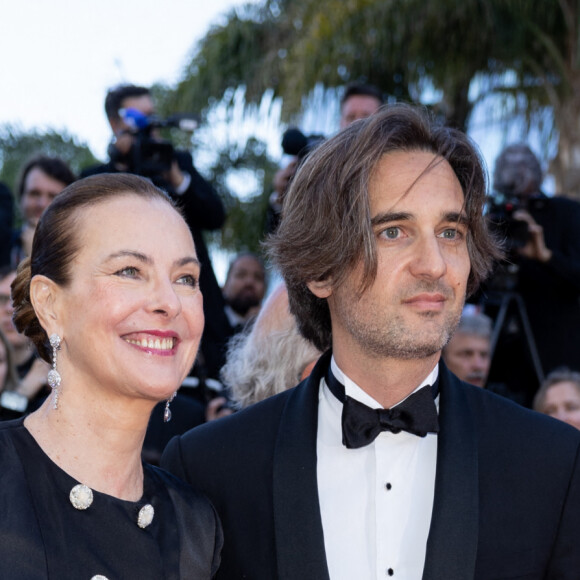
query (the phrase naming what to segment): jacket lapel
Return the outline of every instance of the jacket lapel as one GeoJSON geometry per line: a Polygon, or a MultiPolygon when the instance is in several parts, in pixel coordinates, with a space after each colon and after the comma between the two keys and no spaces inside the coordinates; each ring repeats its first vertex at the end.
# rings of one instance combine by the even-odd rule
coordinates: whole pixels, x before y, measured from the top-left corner
{"type": "Polygon", "coordinates": [[[478,462],[475,424],[476,420],[468,403],[464,387],[441,362],[440,367],[440,430],[438,442],[437,463],[434,503],[431,526],[428,539],[426,559],[423,580],[473,580],[478,540],[479,507],[478,500],[478,462]]]}
{"type": "Polygon", "coordinates": [[[323,533],[318,496],[316,446],[319,387],[320,379],[331,360],[329,354],[322,356],[309,378],[293,390],[288,400],[281,420],[274,452],[273,482],[274,524],[276,540],[279,579],[284,580],[328,580],[329,576],[326,561],[323,533]]]}

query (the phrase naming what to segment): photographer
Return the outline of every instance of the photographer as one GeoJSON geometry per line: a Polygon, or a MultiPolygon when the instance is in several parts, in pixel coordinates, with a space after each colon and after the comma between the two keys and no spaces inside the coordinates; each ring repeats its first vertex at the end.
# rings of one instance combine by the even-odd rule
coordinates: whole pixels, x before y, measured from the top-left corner
{"type": "Polygon", "coordinates": [[[573,366],[577,364],[580,333],[580,203],[563,197],[548,197],[541,190],[543,175],[539,161],[528,146],[516,143],[505,148],[497,158],[494,173],[495,195],[509,201],[503,205],[511,211],[506,220],[509,232],[519,232],[515,235],[507,234],[508,256],[514,276],[512,291],[520,295],[525,307],[544,375],[561,365],[573,366]]]}
{"type": "Polygon", "coordinates": [[[285,155],[290,156],[290,161],[276,172],[273,181],[274,190],[270,196],[266,219],[266,234],[273,233],[278,226],[280,219],[284,197],[291,181],[299,166],[310,152],[318,145],[324,141],[324,136],[319,134],[306,135],[296,128],[289,128],[284,133],[282,137],[282,148],[285,155]]]}
{"type": "Polygon", "coordinates": [[[201,263],[200,288],[204,298],[205,329],[200,348],[204,364],[203,374],[217,377],[219,362],[211,345],[216,341],[220,341],[228,323],[224,313],[224,303],[221,291],[213,270],[208,250],[201,231],[219,229],[225,221],[225,212],[223,204],[212,186],[196,171],[190,152],[173,148],[169,143],[160,139],[156,133],[155,107],[149,88],[132,85],[121,85],[108,91],[105,102],[105,111],[113,133],[113,139],[109,148],[110,159],[107,163],[83,170],[82,177],[99,173],[129,172],[148,177],[157,185],[166,190],[181,208],[192,233],[198,258],[201,263]]]}

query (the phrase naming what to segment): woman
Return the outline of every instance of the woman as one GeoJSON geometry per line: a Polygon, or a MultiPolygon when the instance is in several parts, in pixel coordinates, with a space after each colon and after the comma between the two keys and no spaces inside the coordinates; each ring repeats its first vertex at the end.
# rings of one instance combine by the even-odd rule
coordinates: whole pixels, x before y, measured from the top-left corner
{"type": "Polygon", "coordinates": [[[34,238],[31,259],[23,261],[12,287],[15,326],[33,340],[42,358],[52,365],[48,379],[53,391],[39,410],[20,420],[0,423],[0,477],[3,491],[0,512],[0,578],[5,579],[151,579],[210,578],[216,570],[221,546],[221,528],[210,503],[164,471],[141,462],[140,454],[149,416],[157,401],[166,400],[166,416],[170,415],[169,402],[193,363],[203,328],[202,299],[198,286],[199,266],[189,228],[164,193],[139,176],[103,174],[75,182],[59,195],[42,216],[34,238]]]}
{"type": "Polygon", "coordinates": [[[567,368],[560,368],[551,372],[543,382],[534,399],[534,409],[538,411],[556,418],[569,424],[580,430],[580,373],[572,371],[567,368]]]}

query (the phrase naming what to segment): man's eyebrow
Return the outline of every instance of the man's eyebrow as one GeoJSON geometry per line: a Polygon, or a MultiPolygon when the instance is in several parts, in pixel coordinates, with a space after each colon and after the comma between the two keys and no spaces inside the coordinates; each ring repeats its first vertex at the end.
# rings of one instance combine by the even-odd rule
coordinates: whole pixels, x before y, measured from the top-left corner
{"type": "Polygon", "coordinates": [[[463,212],[449,212],[443,215],[443,221],[457,223],[461,225],[468,225],[469,221],[465,213],[463,212]]]}
{"type": "MultiPolygon", "coordinates": [[[[371,219],[371,224],[373,227],[387,223],[398,221],[409,221],[413,219],[413,214],[406,212],[386,212],[384,213],[379,213],[371,219]]],[[[463,225],[468,225],[468,219],[464,212],[448,212],[442,215],[441,221],[457,223],[463,225]]]]}
{"type": "Polygon", "coordinates": [[[408,221],[412,219],[412,214],[405,212],[386,212],[375,215],[371,220],[371,224],[373,227],[379,225],[396,221],[408,221]]]}

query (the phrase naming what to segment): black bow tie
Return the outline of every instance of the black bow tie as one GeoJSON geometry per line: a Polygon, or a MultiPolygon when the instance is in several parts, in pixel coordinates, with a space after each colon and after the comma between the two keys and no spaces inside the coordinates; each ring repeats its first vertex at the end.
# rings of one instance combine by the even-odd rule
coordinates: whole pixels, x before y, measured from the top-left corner
{"type": "Polygon", "coordinates": [[[390,409],[373,409],[346,395],[344,387],[334,376],[329,367],[326,377],[327,385],[335,397],[343,402],[342,421],[343,443],[347,448],[352,449],[363,447],[373,442],[381,431],[390,431],[394,433],[405,431],[424,438],[428,433],[437,433],[439,430],[437,409],[434,400],[438,392],[438,380],[433,387],[428,385],[415,392],[401,403],[390,409]]]}

